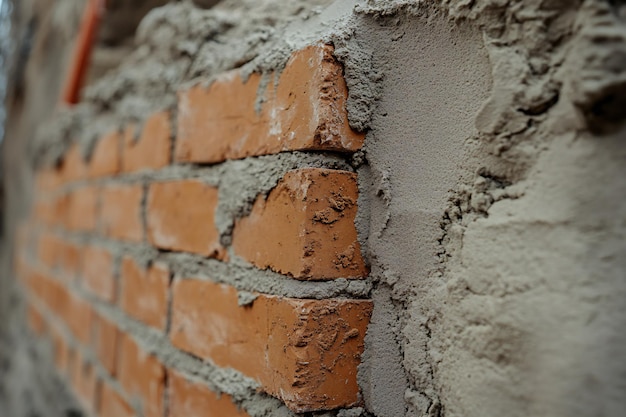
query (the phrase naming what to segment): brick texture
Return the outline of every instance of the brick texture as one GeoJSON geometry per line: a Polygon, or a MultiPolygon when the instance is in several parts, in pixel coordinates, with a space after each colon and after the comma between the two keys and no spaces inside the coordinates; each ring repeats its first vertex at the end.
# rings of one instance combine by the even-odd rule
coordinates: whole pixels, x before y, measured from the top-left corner
{"type": "Polygon", "coordinates": [[[121,170],[121,155],[120,155],[122,135],[117,130],[104,135],[97,141],[89,163],[88,174],[91,178],[116,175],[121,170]]]}
{"type": "Polygon", "coordinates": [[[143,186],[139,184],[137,185],[113,186],[105,187],[102,193],[102,197],[100,220],[100,229],[102,234],[109,237],[117,239],[138,242],[142,240],[144,234],[142,216],[143,186]]]}
{"type": "MultiPolygon", "coordinates": [[[[297,280],[309,280],[306,291],[317,291],[326,279],[362,279],[369,273],[361,254],[355,223],[358,199],[357,174],[336,169],[302,168],[287,172],[272,190],[257,197],[244,216],[218,200],[234,192],[220,175],[246,165],[226,160],[254,157],[254,165],[276,171],[276,157],[257,157],[291,151],[320,151],[320,166],[334,166],[328,153],[351,153],[362,147],[364,135],[350,130],[345,107],[347,91],[341,68],[330,46],[320,43],[295,52],[280,72],[264,74],[274,79],[267,86],[259,73],[243,79],[241,70],[223,73],[209,87],[197,86],[178,91],[178,111],[168,109],[150,114],[142,124],[113,119],[110,132],[97,138],[88,156],[84,144],[77,140],[67,148],[57,165],[35,169],[33,200],[17,230],[14,246],[14,275],[24,294],[25,321],[30,337],[46,339],[59,374],[82,406],[80,413],[97,417],[247,417],[258,414],[256,388],[223,383],[224,371],[238,378],[252,378],[260,391],[274,397],[296,413],[323,414],[326,410],[362,406],[356,372],[364,346],[364,338],[373,306],[370,300],[349,298],[299,299],[297,280]],[[233,219],[233,229],[221,237],[215,220],[217,207],[233,219]],[[291,288],[291,298],[273,292],[281,288],[291,288]],[[237,292],[261,287],[266,293],[237,292]]],[[[97,123],[115,117],[111,112],[97,123]]],[[[88,130],[90,121],[81,124],[88,130]]]]}
{"type": "Polygon", "coordinates": [[[349,406],[358,402],[357,367],[363,347],[363,340],[371,310],[370,301],[346,300],[303,300],[261,295],[249,306],[239,306],[235,289],[225,285],[189,279],[175,281],[173,292],[173,312],[171,338],[175,346],[212,361],[219,366],[232,367],[258,380],[267,392],[282,399],[293,410],[300,412],[349,406]]]}
{"type": "Polygon", "coordinates": [[[158,112],[147,119],[138,138],[135,137],[137,131],[136,126],[130,126],[125,130],[124,137],[124,149],[122,163],[122,170],[125,172],[134,172],[146,169],[158,169],[168,165],[171,158],[171,135],[170,116],[169,112],[158,112]]]}
{"type": "Polygon", "coordinates": [[[142,405],[143,413],[143,417],[162,417],[163,411],[163,398],[165,378],[165,371],[163,367],[155,357],[142,350],[130,336],[124,336],[121,341],[119,354],[120,354],[117,373],[121,384],[127,394],[139,400],[142,405]]]}
{"type": "Polygon", "coordinates": [[[194,180],[155,183],[151,185],[148,196],[147,209],[148,236],[151,243],[160,248],[177,251],[185,251],[215,257],[222,257],[222,250],[219,243],[219,235],[214,222],[215,211],[218,199],[218,192],[216,188],[194,180]]]}
{"type": "Polygon", "coordinates": [[[99,417],[135,417],[136,415],[131,407],[123,398],[106,383],[100,383],[100,396],[99,417]]]}
{"type": "Polygon", "coordinates": [[[247,413],[240,409],[232,402],[232,398],[229,395],[223,394],[219,396],[210,390],[203,384],[191,381],[175,371],[169,371],[168,374],[170,403],[169,408],[169,417],[190,417],[194,416],[211,417],[250,417],[247,413]]]}
{"type": "Polygon", "coordinates": [[[104,248],[93,246],[88,246],[83,251],[83,272],[82,276],[84,285],[87,290],[107,301],[114,301],[116,293],[116,284],[114,274],[114,260],[112,254],[104,248]]]}
{"type": "Polygon", "coordinates": [[[95,314],[93,320],[94,331],[92,344],[95,352],[100,362],[110,375],[114,376],[116,372],[117,360],[117,354],[119,339],[119,330],[115,324],[108,319],[98,314],[95,314]]]}
{"type": "Polygon", "coordinates": [[[304,169],[287,173],[277,187],[270,192],[267,199],[258,198],[249,216],[237,222],[233,237],[233,246],[237,254],[261,268],[268,268],[301,279],[361,278],[368,274],[363,260],[354,222],[357,210],[357,192],[356,175],[350,172],[320,169],[304,169]]]}
{"type": "Polygon", "coordinates": [[[355,151],[363,145],[363,135],[354,132],[349,128],[345,107],[347,89],[342,74],[342,67],[333,57],[333,48],[328,45],[315,45],[299,51],[292,56],[281,75],[276,90],[271,82],[267,87],[260,113],[255,110],[261,75],[253,74],[244,84],[238,71],[226,74],[213,83],[208,89],[198,86],[180,93],[178,111],[178,137],[176,149],[176,160],[187,162],[217,162],[254,155],[263,155],[289,150],[318,150],[355,151]]]}
{"type": "Polygon", "coordinates": [[[146,269],[137,264],[133,259],[127,257],[122,260],[121,275],[121,306],[129,315],[151,326],[164,330],[166,326],[168,305],[169,271],[163,264],[157,264],[146,269]]]}

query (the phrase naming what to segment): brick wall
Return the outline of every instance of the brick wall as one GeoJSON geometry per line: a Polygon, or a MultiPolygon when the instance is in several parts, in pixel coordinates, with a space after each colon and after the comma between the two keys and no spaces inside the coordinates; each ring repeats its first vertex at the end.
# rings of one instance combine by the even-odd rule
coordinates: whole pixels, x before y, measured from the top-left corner
{"type": "MultiPolygon", "coordinates": [[[[345,160],[362,146],[364,136],[349,129],[345,111],[346,89],[340,65],[334,60],[332,46],[318,44],[294,53],[284,69],[258,98],[262,77],[256,73],[244,79],[238,71],[225,73],[208,87],[196,86],[179,92],[178,108],[154,113],[141,123],[127,124],[100,137],[89,154],[76,142],[66,151],[60,164],[37,171],[35,200],[28,219],[20,226],[14,268],[25,293],[30,330],[49,344],[59,374],[88,412],[103,417],[245,416],[263,413],[263,401],[280,401],[294,413],[360,406],[357,370],[372,306],[362,283],[369,272],[362,257],[355,226],[358,192],[356,175],[345,160]],[[232,160],[253,160],[257,169],[280,169],[275,182],[259,189],[247,208],[223,209],[233,181],[224,181],[226,173],[236,180],[238,166],[232,160]]],[[[241,171],[241,181],[251,174],[241,171]]]]}

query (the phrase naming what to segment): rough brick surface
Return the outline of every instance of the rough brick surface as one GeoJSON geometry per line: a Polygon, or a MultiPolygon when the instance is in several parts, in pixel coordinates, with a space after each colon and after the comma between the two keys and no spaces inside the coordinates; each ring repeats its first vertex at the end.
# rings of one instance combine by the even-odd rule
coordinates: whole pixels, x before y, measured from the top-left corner
{"type": "Polygon", "coordinates": [[[107,371],[110,375],[114,376],[116,372],[117,358],[117,352],[119,337],[119,330],[115,324],[103,316],[94,314],[94,318],[93,322],[94,328],[92,345],[100,363],[107,371]]]}
{"type": "Polygon", "coordinates": [[[54,350],[54,361],[56,368],[59,373],[64,374],[68,370],[69,362],[69,347],[66,340],[58,330],[53,329],[52,334],[52,342],[54,350]]]}
{"type": "Polygon", "coordinates": [[[135,413],[129,404],[115,391],[106,383],[100,383],[100,394],[99,417],[135,417],[135,413]]]}
{"type": "Polygon", "coordinates": [[[88,172],[89,177],[94,178],[99,177],[116,175],[121,170],[121,154],[120,156],[122,135],[117,130],[104,135],[96,142],[89,165],[88,172]]]}
{"type": "Polygon", "coordinates": [[[169,394],[169,417],[190,417],[194,416],[211,417],[245,417],[249,415],[238,408],[232,401],[229,395],[223,394],[219,396],[210,390],[203,384],[191,381],[175,371],[168,370],[169,394]]]}
{"type": "Polygon", "coordinates": [[[135,185],[125,185],[109,186],[104,188],[101,196],[100,225],[100,230],[102,234],[109,237],[128,241],[139,242],[143,240],[144,230],[143,231],[142,212],[143,187],[140,183],[135,185]]]}
{"type": "Polygon", "coordinates": [[[66,222],[66,226],[69,230],[78,231],[91,231],[96,228],[96,224],[98,212],[98,207],[99,189],[96,187],[81,187],[72,192],[69,196],[69,204],[66,222]]]}
{"type": "Polygon", "coordinates": [[[272,83],[268,84],[260,114],[255,109],[260,80],[259,74],[253,74],[244,84],[238,71],[231,72],[216,81],[208,89],[198,86],[179,93],[178,122],[178,137],[176,145],[176,160],[190,162],[215,162],[255,155],[271,154],[287,150],[320,150],[355,151],[363,145],[363,135],[353,132],[348,124],[345,106],[347,91],[340,64],[333,57],[333,47],[326,45],[315,45],[294,53],[280,77],[278,87],[274,88],[272,83]]]}
{"type": "Polygon", "coordinates": [[[350,406],[358,402],[357,369],[363,347],[363,340],[371,311],[371,302],[355,300],[303,300],[261,295],[249,306],[239,306],[235,289],[229,286],[196,280],[176,280],[173,287],[173,312],[171,338],[175,346],[212,361],[221,367],[232,367],[258,380],[267,392],[282,399],[292,410],[300,412],[350,406]]]}
{"type": "Polygon", "coordinates": [[[257,199],[249,216],[237,222],[233,237],[233,246],[236,253],[261,268],[268,268],[301,279],[361,278],[368,274],[362,257],[354,220],[356,215],[358,191],[355,174],[344,171],[311,168],[288,172],[280,183],[269,194],[267,199],[261,198],[257,199]]]}
{"type": "Polygon", "coordinates": [[[91,334],[93,319],[93,311],[90,304],[76,295],[70,292],[66,292],[67,296],[64,296],[65,300],[61,312],[61,316],[66,323],[74,337],[82,343],[88,345],[91,341],[91,334]]]}
{"type": "Polygon", "coordinates": [[[97,378],[95,370],[92,364],[85,360],[80,351],[76,350],[73,357],[70,373],[71,380],[73,388],[82,406],[88,410],[95,410],[96,400],[97,378]]]}
{"type": "Polygon", "coordinates": [[[166,325],[168,310],[169,271],[166,266],[159,264],[154,265],[146,269],[137,264],[133,259],[127,257],[122,260],[121,275],[121,290],[120,299],[121,307],[131,316],[149,325],[164,330],[166,325]]]}
{"type": "Polygon", "coordinates": [[[222,257],[222,250],[219,243],[219,236],[214,219],[218,198],[218,190],[197,180],[185,180],[155,183],[150,186],[147,205],[148,238],[151,243],[160,248],[177,251],[186,251],[214,257],[222,257]]]}
{"type": "Polygon", "coordinates": [[[120,382],[126,393],[132,397],[137,398],[142,405],[143,413],[144,417],[162,417],[163,411],[163,399],[165,375],[165,370],[158,360],[153,356],[142,350],[130,336],[123,336],[120,346],[119,357],[117,374],[120,382]]]}
{"type": "Polygon", "coordinates": [[[83,272],[82,277],[84,286],[91,292],[103,299],[110,302],[114,301],[116,293],[116,284],[114,274],[114,260],[112,254],[104,248],[93,246],[89,246],[83,249],[83,272]]]}
{"type": "Polygon", "coordinates": [[[68,182],[80,180],[86,178],[88,173],[88,166],[84,159],[83,154],[78,144],[73,144],[69,148],[64,157],[61,169],[60,168],[61,177],[64,182],[68,182]]]}
{"type": "Polygon", "coordinates": [[[168,165],[171,158],[171,135],[170,116],[169,112],[158,112],[149,117],[146,121],[138,138],[136,138],[137,130],[137,126],[130,126],[125,130],[124,137],[124,149],[122,163],[122,168],[123,172],[133,172],[145,169],[157,169],[168,165]]]}

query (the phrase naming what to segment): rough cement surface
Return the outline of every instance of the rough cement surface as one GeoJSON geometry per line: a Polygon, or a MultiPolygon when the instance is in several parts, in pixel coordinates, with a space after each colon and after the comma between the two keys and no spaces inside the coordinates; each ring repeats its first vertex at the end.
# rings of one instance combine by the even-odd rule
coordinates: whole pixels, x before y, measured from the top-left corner
{"type": "MultiPolygon", "coordinates": [[[[365,45],[371,60],[366,73],[382,74],[376,87],[365,83],[365,93],[350,91],[351,97],[373,96],[371,91],[379,91],[366,142],[367,166],[360,167],[363,212],[358,222],[372,266],[375,308],[360,376],[368,411],[381,416],[620,415],[625,407],[626,366],[623,327],[626,317],[624,298],[626,186],[622,95],[626,63],[624,52],[624,5],[603,1],[536,1],[523,2],[499,1],[376,1],[358,2],[356,15],[341,34],[347,69],[351,59],[361,62],[365,45]]],[[[357,126],[361,126],[363,114],[358,100],[350,107],[357,126]]],[[[361,75],[347,85],[360,86],[368,77],[361,75]]]]}

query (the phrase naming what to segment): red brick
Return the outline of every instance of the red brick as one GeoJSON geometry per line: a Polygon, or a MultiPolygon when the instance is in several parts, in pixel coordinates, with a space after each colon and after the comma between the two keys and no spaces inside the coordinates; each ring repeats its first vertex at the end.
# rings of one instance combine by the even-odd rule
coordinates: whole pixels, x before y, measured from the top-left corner
{"type": "Polygon", "coordinates": [[[341,65],[334,59],[332,46],[320,44],[308,47],[293,54],[280,76],[277,89],[270,83],[267,88],[259,114],[255,109],[261,76],[253,73],[245,83],[237,71],[226,74],[213,83],[208,89],[198,86],[179,93],[178,116],[178,134],[175,157],[177,161],[192,162],[217,162],[254,155],[271,154],[289,150],[319,150],[348,152],[357,150],[362,146],[364,136],[351,130],[348,123],[345,106],[347,90],[341,65]]]}
{"type": "Polygon", "coordinates": [[[211,417],[245,417],[249,415],[234,404],[231,397],[225,393],[219,396],[201,383],[193,382],[173,370],[168,370],[169,392],[169,417],[190,417],[194,416],[211,417]]]}
{"type": "Polygon", "coordinates": [[[112,254],[105,249],[93,246],[89,246],[83,249],[83,272],[82,276],[84,286],[90,291],[104,300],[111,302],[115,300],[116,290],[116,286],[114,274],[114,260],[112,254]]]}
{"type": "Polygon", "coordinates": [[[64,194],[38,199],[35,203],[35,221],[39,222],[46,225],[55,226],[64,226],[67,222],[69,211],[69,204],[70,202],[68,194],[64,194]]]}
{"type": "Polygon", "coordinates": [[[94,314],[94,330],[92,346],[97,355],[101,365],[106,369],[111,376],[115,376],[116,370],[116,365],[119,334],[119,330],[115,324],[103,316],[94,314]]]}
{"type": "Polygon", "coordinates": [[[66,227],[72,231],[93,231],[96,227],[98,204],[99,188],[93,187],[81,187],[72,192],[69,196],[69,210],[66,221],[66,227]]]}
{"type": "Polygon", "coordinates": [[[106,383],[102,382],[100,385],[100,396],[99,417],[134,417],[136,416],[130,405],[114,390],[106,383]]]}
{"type": "Polygon", "coordinates": [[[168,165],[171,158],[171,137],[170,114],[164,111],[155,113],[146,120],[138,140],[135,140],[136,126],[130,126],[125,130],[124,139],[124,148],[122,164],[122,170],[125,172],[133,172],[145,169],[158,169],[168,165]]]}
{"type": "Polygon", "coordinates": [[[233,235],[233,246],[236,253],[261,268],[267,268],[300,279],[362,278],[368,274],[362,257],[354,221],[357,211],[357,191],[356,174],[344,171],[311,168],[288,172],[277,186],[271,191],[266,199],[262,197],[257,199],[249,216],[237,221],[233,235]]]}
{"type": "Polygon", "coordinates": [[[62,277],[70,278],[74,278],[80,270],[81,262],[81,251],[79,247],[64,240],[53,234],[48,233],[44,233],[39,236],[38,245],[38,254],[39,262],[49,271],[60,271],[62,277]]]}
{"type": "Polygon", "coordinates": [[[89,177],[92,178],[107,176],[111,176],[119,173],[121,166],[121,157],[120,153],[122,136],[120,132],[116,131],[112,131],[102,136],[96,143],[89,164],[89,177]]]}
{"type": "Polygon", "coordinates": [[[56,368],[59,373],[64,374],[68,371],[70,351],[66,340],[58,330],[53,330],[52,335],[52,340],[54,348],[54,360],[56,368]]]}
{"type": "Polygon", "coordinates": [[[214,257],[220,257],[224,254],[219,243],[219,234],[215,225],[214,217],[218,199],[218,189],[196,180],[182,180],[154,183],[150,187],[147,205],[148,238],[153,245],[163,249],[191,252],[214,257]]]}
{"type": "Polygon", "coordinates": [[[105,236],[135,242],[139,242],[143,240],[142,207],[143,191],[143,187],[140,183],[139,185],[109,186],[103,189],[100,216],[100,230],[105,236]]]}
{"type": "Polygon", "coordinates": [[[30,329],[36,334],[40,336],[46,332],[47,325],[45,320],[41,313],[31,304],[29,304],[26,311],[27,317],[27,321],[30,329]]]}
{"type": "Polygon", "coordinates": [[[127,394],[134,398],[138,398],[142,405],[143,413],[143,417],[161,417],[163,413],[163,399],[165,375],[165,371],[161,363],[153,356],[142,350],[130,336],[124,335],[121,340],[117,373],[119,381],[127,394]]]}
{"type": "Polygon", "coordinates": [[[292,411],[301,412],[351,406],[358,402],[357,368],[363,348],[363,341],[372,308],[371,301],[338,299],[318,300],[293,299],[275,296],[259,295],[250,306],[239,306],[235,289],[226,285],[197,280],[176,280],[173,287],[173,308],[171,339],[174,346],[211,361],[221,367],[231,367],[259,381],[266,392],[283,400],[292,411]]]}
{"type": "Polygon", "coordinates": [[[79,351],[75,351],[72,365],[72,369],[70,373],[73,389],[81,404],[86,410],[94,410],[96,403],[96,397],[97,379],[95,370],[92,364],[86,361],[83,356],[79,351]]]}
{"type": "Polygon", "coordinates": [[[164,330],[166,325],[168,305],[169,271],[165,265],[159,264],[154,265],[146,269],[137,264],[133,259],[127,257],[122,260],[121,277],[121,286],[120,303],[123,310],[131,316],[153,327],[164,330]]]}
{"type": "Polygon", "coordinates": [[[64,319],[68,327],[76,339],[77,339],[83,344],[88,346],[91,341],[92,337],[91,337],[93,313],[92,309],[89,303],[71,292],[66,292],[67,296],[66,305],[61,311],[64,319]]]}
{"type": "Polygon", "coordinates": [[[50,168],[45,168],[37,172],[35,176],[36,189],[38,194],[44,193],[48,193],[56,190],[62,184],[63,180],[62,173],[60,169],[56,167],[48,167],[50,168]]]}
{"type": "Polygon", "coordinates": [[[83,155],[81,148],[78,144],[72,144],[69,148],[64,157],[61,169],[61,176],[64,182],[70,182],[84,179],[87,177],[88,167],[83,155]]]}

